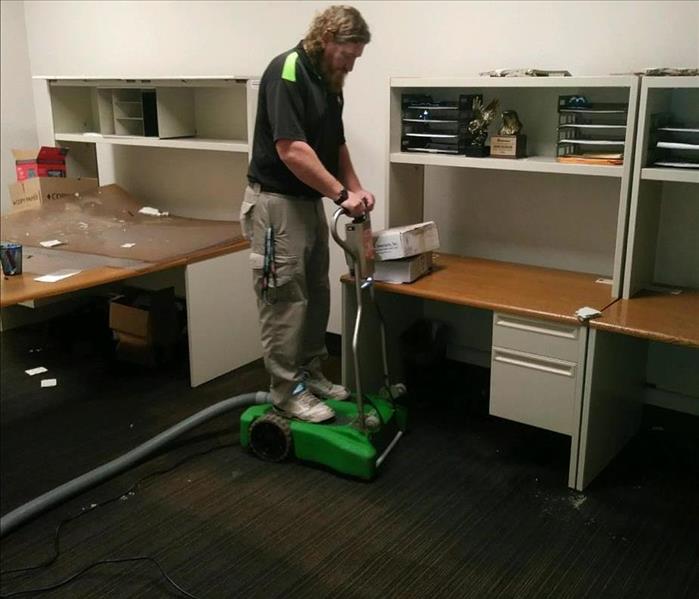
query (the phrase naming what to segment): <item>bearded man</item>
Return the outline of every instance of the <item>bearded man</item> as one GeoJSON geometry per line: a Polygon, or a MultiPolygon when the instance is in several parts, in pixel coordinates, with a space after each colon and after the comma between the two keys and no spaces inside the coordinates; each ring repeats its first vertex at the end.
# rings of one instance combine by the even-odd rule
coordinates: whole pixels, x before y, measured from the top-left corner
{"type": "Polygon", "coordinates": [[[325,340],[330,305],[328,229],[322,199],[328,198],[355,218],[374,208],[375,196],[363,188],[353,167],[345,139],[342,118],[344,80],[370,40],[369,28],[359,12],[350,6],[332,6],[315,17],[305,38],[294,48],[273,59],[261,78],[252,155],[240,218],[243,234],[251,243],[250,260],[259,313],[264,362],[271,379],[270,392],[276,408],[288,416],[312,422],[331,420],[335,414],[323,399],[343,400],[349,397],[348,389],[329,381],[323,374],[321,366],[327,355],[325,340]]]}

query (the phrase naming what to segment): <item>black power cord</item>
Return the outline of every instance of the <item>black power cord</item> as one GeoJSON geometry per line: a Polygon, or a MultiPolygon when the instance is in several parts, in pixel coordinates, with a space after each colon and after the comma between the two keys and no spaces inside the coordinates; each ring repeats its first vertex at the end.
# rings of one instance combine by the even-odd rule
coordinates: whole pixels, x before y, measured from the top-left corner
{"type": "MultiPolygon", "coordinates": [[[[66,518],[59,523],[55,531],[53,540],[54,550],[54,555],[47,560],[37,565],[0,571],[0,576],[25,573],[48,567],[56,561],[60,554],[60,533],[63,525],[80,518],[98,508],[123,499],[135,494],[136,489],[146,480],[169,473],[187,462],[222,449],[234,447],[236,443],[218,445],[201,452],[187,456],[168,468],[150,473],[138,480],[125,492],[104,501],[82,508],[81,511],[66,518]]],[[[149,561],[155,564],[164,578],[174,587],[184,595],[194,599],[199,599],[183,589],[172,580],[154,558],[147,556],[130,557],[100,560],[91,564],[63,581],[47,587],[17,591],[6,595],[0,593],[0,599],[50,591],[65,585],[69,583],[96,566],[105,564],[135,561],[149,561]]]]}
{"type": "Polygon", "coordinates": [[[66,585],[78,578],[85,573],[94,568],[100,565],[116,563],[143,561],[147,561],[155,564],[163,578],[178,591],[190,599],[199,599],[197,596],[190,593],[181,587],[163,570],[158,561],[149,556],[136,556],[134,557],[106,559],[95,562],[87,566],[78,572],[59,582],[45,587],[39,587],[0,595],[3,599],[7,598],[38,594],[39,593],[51,591],[66,585]]]}

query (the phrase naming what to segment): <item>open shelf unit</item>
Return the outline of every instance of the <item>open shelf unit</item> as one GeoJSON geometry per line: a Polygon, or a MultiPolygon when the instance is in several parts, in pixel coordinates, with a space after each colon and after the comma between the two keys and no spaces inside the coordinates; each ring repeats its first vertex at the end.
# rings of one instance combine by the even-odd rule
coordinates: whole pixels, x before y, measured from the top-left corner
{"type": "Polygon", "coordinates": [[[107,136],[95,133],[58,133],[54,136],[56,141],[63,142],[96,143],[119,145],[202,150],[248,153],[250,149],[249,144],[244,140],[214,139],[196,137],[163,139],[152,137],[122,135],[118,136],[107,136]]]}
{"type": "MultiPolygon", "coordinates": [[[[620,296],[622,287],[624,243],[627,223],[638,89],[638,78],[631,76],[603,77],[473,78],[392,78],[390,83],[389,116],[388,226],[400,226],[429,218],[436,221],[446,243],[445,251],[453,254],[589,273],[611,280],[610,300],[620,296]],[[498,111],[515,110],[524,126],[522,132],[527,135],[528,157],[518,159],[483,157],[401,150],[404,119],[402,97],[406,95],[430,97],[434,103],[457,103],[460,96],[482,94],[484,106],[494,99],[499,99],[498,111]],[[478,246],[469,242],[468,207],[477,204],[479,212],[493,210],[491,223],[503,218],[502,208],[489,207],[505,196],[523,212],[531,210],[543,236],[550,232],[548,255],[560,254],[559,262],[547,260],[537,249],[531,219],[522,219],[523,245],[505,248],[505,242],[480,238],[478,246]],[[566,129],[595,131],[574,139],[614,139],[614,151],[624,151],[623,164],[566,163],[557,159],[561,143],[560,126],[566,129]],[[584,96],[595,107],[614,107],[616,120],[560,119],[559,100],[566,96],[584,96]],[[592,238],[589,248],[566,246],[566,238],[577,238],[581,226],[587,226],[592,238]],[[601,201],[603,209],[598,215],[594,213],[601,201]],[[595,243],[596,234],[602,236],[602,244],[595,243]],[[585,187],[592,201],[586,202],[585,187]],[[562,185],[569,191],[557,191],[562,185]]],[[[502,120],[496,118],[490,125],[489,134],[496,134],[502,120]]]]}
{"type": "Polygon", "coordinates": [[[103,143],[231,151],[248,151],[247,142],[249,135],[248,110],[249,80],[231,77],[207,79],[140,79],[136,80],[114,79],[48,79],[53,130],[57,140],[90,143],[103,143]]]}
{"type": "Polygon", "coordinates": [[[636,159],[633,172],[628,241],[626,253],[626,270],[623,297],[629,299],[643,289],[653,285],[666,285],[675,287],[695,289],[699,288],[699,169],[699,150],[690,150],[680,155],[697,162],[694,166],[678,167],[661,166],[667,162],[667,155],[658,152],[658,143],[662,143],[663,133],[668,133],[699,142],[699,77],[643,77],[641,83],[639,107],[639,120],[636,159]]]}
{"type": "Polygon", "coordinates": [[[98,177],[101,185],[117,182],[131,192],[158,204],[160,208],[182,216],[235,221],[245,186],[256,110],[258,84],[256,79],[236,76],[212,77],[114,78],[38,77],[35,92],[48,117],[45,128],[51,139],[50,144],[68,147],[68,175],[98,177]]]}

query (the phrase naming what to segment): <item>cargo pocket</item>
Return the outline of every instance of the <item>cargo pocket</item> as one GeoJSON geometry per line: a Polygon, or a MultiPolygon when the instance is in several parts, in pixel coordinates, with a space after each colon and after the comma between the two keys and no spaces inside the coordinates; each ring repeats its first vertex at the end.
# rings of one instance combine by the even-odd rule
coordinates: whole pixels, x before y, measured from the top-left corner
{"type": "Polygon", "coordinates": [[[303,299],[303,295],[297,271],[298,258],[291,256],[277,256],[275,260],[276,282],[270,274],[266,297],[262,297],[264,270],[264,255],[257,253],[251,253],[249,259],[251,268],[253,272],[255,291],[258,297],[269,303],[297,301],[303,299]]]}
{"type": "Polygon", "coordinates": [[[282,302],[292,302],[304,300],[304,293],[302,292],[301,277],[298,271],[298,259],[294,256],[276,256],[275,262],[277,279],[276,284],[276,300],[282,302]]]}
{"type": "Polygon", "coordinates": [[[239,219],[242,236],[248,241],[252,240],[253,232],[253,223],[252,221],[254,208],[256,203],[257,195],[253,193],[248,193],[246,190],[245,198],[241,204],[239,219]]]}

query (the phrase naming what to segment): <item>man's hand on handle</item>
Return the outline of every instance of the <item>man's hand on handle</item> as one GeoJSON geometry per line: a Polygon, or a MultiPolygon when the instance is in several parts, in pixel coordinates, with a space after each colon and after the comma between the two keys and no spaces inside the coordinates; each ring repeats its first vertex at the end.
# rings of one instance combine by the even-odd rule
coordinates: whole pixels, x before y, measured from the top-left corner
{"type": "Polygon", "coordinates": [[[375,198],[373,194],[365,190],[361,190],[357,192],[349,191],[347,200],[341,203],[341,207],[351,216],[355,218],[363,215],[373,210],[375,203],[375,198]]]}

